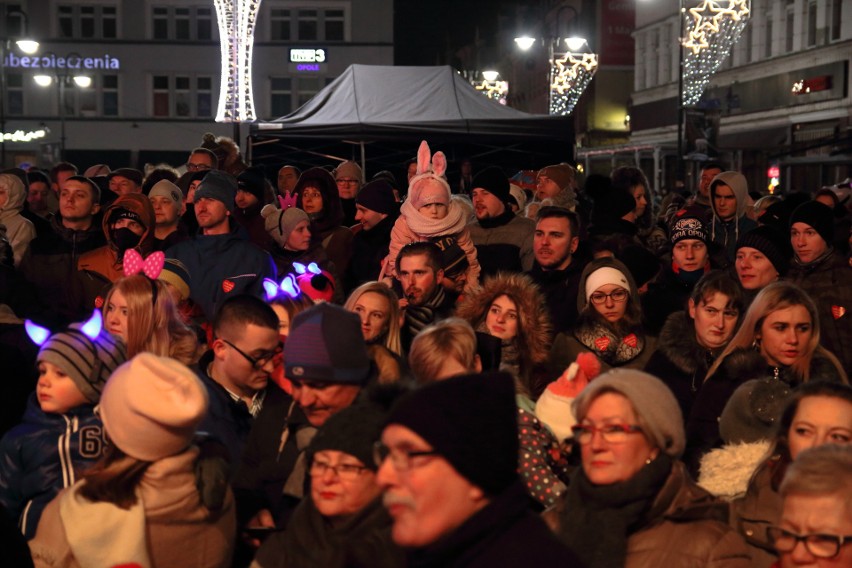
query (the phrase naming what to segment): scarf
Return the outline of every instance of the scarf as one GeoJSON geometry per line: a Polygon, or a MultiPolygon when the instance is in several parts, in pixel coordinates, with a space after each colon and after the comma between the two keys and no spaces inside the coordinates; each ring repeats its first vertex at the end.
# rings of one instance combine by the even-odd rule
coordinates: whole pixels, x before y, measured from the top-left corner
{"type": "Polygon", "coordinates": [[[710,270],[710,263],[705,263],[705,266],[696,270],[688,271],[682,269],[672,260],[671,269],[676,279],[680,282],[691,287],[695,285],[701,278],[704,274],[710,270]]]}
{"type": "Polygon", "coordinates": [[[626,364],[640,355],[644,349],[645,341],[644,335],[633,332],[623,336],[619,336],[608,326],[598,323],[592,323],[579,326],[574,334],[577,340],[610,366],[620,366],[626,364]]]}
{"type": "Polygon", "coordinates": [[[410,230],[421,237],[426,238],[459,233],[466,227],[467,219],[465,211],[457,201],[450,199],[447,216],[441,219],[435,219],[427,218],[418,211],[408,200],[403,203],[401,211],[410,230]]]}
{"type": "Polygon", "coordinates": [[[565,496],[565,508],[560,514],[560,538],[580,557],[584,565],[600,568],[622,568],[625,564],[628,537],[639,529],[645,513],[649,510],[672,470],[672,459],[661,452],[656,459],[641,469],[629,480],[608,485],[596,486],[589,481],[582,467],[573,474],[565,496]]]}
{"type": "MultiPolygon", "coordinates": [[[[520,351],[518,346],[517,337],[510,339],[501,339],[501,356],[499,369],[510,373],[516,378],[520,379],[520,351]]],[[[490,335],[484,318],[476,328],[475,331],[490,335]]]]}
{"type": "Polygon", "coordinates": [[[833,255],[834,249],[832,246],[829,246],[824,253],[817,258],[812,261],[808,263],[803,263],[799,260],[797,255],[794,254],[792,260],[794,265],[800,269],[811,270],[814,268],[819,266],[829,258],[833,255]]]}
{"type": "Polygon", "coordinates": [[[446,296],[443,286],[437,284],[435,294],[423,305],[417,306],[409,304],[405,309],[405,323],[411,337],[413,337],[428,325],[434,322],[436,310],[441,307],[445,300],[446,296]]]}
{"type": "Polygon", "coordinates": [[[508,224],[516,215],[507,204],[503,213],[495,217],[483,219],[478,219],[479,225],[484,229],[491,229],[508,224]]]}
{"type": "Polygon", "coordinates": [[[137,493],[137,503],[128,509],[123,509],[112,503],[106,502],[92,502],[79,495],[79,489],[85,480],[76,484],[59,498],[59,512],[73,556],[81,566],[109,566],[124,565],[132,563],[143,568],[148,568],[152,566],[148,553],[146,535],[146,513],[141,496],[137,493]]]}

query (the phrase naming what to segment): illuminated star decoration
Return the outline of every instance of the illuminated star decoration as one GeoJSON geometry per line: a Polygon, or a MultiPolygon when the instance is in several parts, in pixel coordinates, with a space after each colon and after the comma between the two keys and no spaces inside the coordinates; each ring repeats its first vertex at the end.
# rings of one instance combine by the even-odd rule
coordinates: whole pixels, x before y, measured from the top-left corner
{"type": "Polygon", "coordinates": [[[497,80],[491,81],[484,79],[480,81],[473,81],[472,83],[476,90],[481,92],[488,98],[494,100],[503,105],[506,105],[506,98],[508,91],[508,82],[497,80]]]}
{"type": "Polygon", "coordinates": [[[577,53],[570,52],[560,55],[555,53],[552,65],[552,75],[550,89],[550,115],[567,115],[571,113],[574,107],[596,72],[598,65],[598,58],[596,53],[577,53]]]}
{"type": "Polygon", "coordinates": [[[750,18],[749,0],[702,0],[696,6],[685,11],[682,16],[684,20],[684,35],[682,45],[684,49],[683,64],[683,106],[692,106],[698,102],[711,77],[730,53],[731,48],[741,35],[750,18]]]}
{"type": "Polygon", "coordinates": [[[251,73],[254,29],[261,0],[214,0],[219,28],[221,57],[221,73],[220,94],[216,122],[238,122],[255,120],[251,73]]]}

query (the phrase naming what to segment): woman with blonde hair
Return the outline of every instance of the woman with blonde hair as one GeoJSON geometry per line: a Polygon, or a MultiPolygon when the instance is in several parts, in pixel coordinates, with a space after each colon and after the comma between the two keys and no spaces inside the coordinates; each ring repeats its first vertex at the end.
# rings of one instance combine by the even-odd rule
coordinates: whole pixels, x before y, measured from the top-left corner
{"type": "Polygon", "coordinates": [[[128,350],[128,358],[142,352],[149,352],[159,356],[169,357],[187,365],[195,363],[198,358],[198,340],[196,334],[183,323],[164,281],[153,280],[141,274],[126,276],[115,283],[107,295],[102,308],[105,330],[124,339],[128,350]]]}
{"type": "Polygon", "coordinates": [[[352,291],[343,306],[348,311],[356,313],[361,318],[361,329],[365,340],[368,345],[377,344],[381,345],[397,356],[401,356],[402,350],[400,335],[400,315],[397,298],[391,289],[379,281],[365,282],[352,291]]]}
{"type": "Polygon", "coordinates": [[[719,422],[723,409],[737,387],[749,380],[782,381],[792,388],[804,383],[817,380],[848,383],[848,378],[837,358],[820,345],[820,328],[818,315],[814,302],[802,289],[788,282],[783,281],[769,284],[757,295],[745,315],[738,331],[711,367],[695,400],[687,424],[687,463],[695,470],[702,454],[720,445],[719,422]]]}

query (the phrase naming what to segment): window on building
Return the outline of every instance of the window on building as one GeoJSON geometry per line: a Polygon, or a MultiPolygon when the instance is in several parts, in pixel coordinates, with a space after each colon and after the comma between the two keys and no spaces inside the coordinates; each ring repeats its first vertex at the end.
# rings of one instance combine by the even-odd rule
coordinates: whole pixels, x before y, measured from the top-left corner
{"type": "Polygon", "coordinates": [[[657,85],[657,67],[659,47],[659,38],[657,28],[653,28],[648,31],[648,60],[646,70],[646,75],[647,79],[646,84],[649,88],[657,85]]]}
{"type": "Polygon", "coordinates": [[[270,83],[271,83],[270,108],[273,117],[279,117],[288,114],[293,110],[292,105],[292,82],[291,78],[285,77],[272,77],[270,83]]]}
{"type": "Polygon", "coordinates": [[[806,46],[811,47],[816,45],[817,25],[817,7],[815,2],[811,2],[806,5],[807,15],[807,27],[806,46]]]}
{"type": "Polygon", "coordinates": [[[64,4],[57,7],[57,19],[60,38],[75,39],[117,39],[117,7],[109,5],[72,5],[64,4]]]}
{"type": "Polygon", "coordinates": [[[24,103],[23,80],[23,75],[19,73],[14,73],[6,72],[6,114],[12,116],[19,116],[24,114],[24,103]]]}
{"type": "Polygon", "coordinates": [[[747,24],[744,33],[743,47],[742,58],[743,63],[750,63],[752,60],[752,53],[754,36],[753,33],[754,26],[747,24]]]}
{"type": "Polygon", "coordinates": [[[645,40],[646,35],[642,32],[637,32],[635,40],[636,49],[635,54],[634,87],[637,91],[645,88],[645,72],[644,68],[646,59],[645,40]]]}
{"type": "Polygon", "coordinates": [[[118,75],[103,75],[101,78],[101,89],[102,115],[110,117],[119,116],[119,100],[118,79],[118,75]]]}
{"type": "Polygon", "coordinates": [[[346,41],[346,10],[341,8],[310,8],[294,7],[284,8],[272,7],[269,13],[269,36],[271,41],[346,41]]]}
{"type": "Polygon", "coordinates": [[[5,4],[6,17],[5,24],[5,29],[7,37],[24,37],[26,29],[24,22],[24,17],[21,4],[5,4]]]}
{"type": "Polygon", "coordinates": [[[795,21],[795,15],[792,9],[786,11],[786,23],[785,46],[786,52],[789,53],[793,51],[794,47],[795,21]]]}
{"type": "Polygon", "coordinates": [[[322,79],[319,77],[300,77],[298,80],[298,105],[301,106],[308,102],[323,86],[322,79]]]}
{"type": "Polygon", "coordinates": [[[772,49],[773,39],[773,22],[771,17],[767,16],[765,29],[765,33],[764,58],[771,58],[773,53],[772,49]]]}
{"type": "Polygon", "coordinates": [[[151,16],[152,20],[151,39],[169,41],[210,41],[213,37],[213,18],[212,9],[208,6],[161,6],[152,6],[151,16]]]}
{"type": "Polygon", "coordinates": [[[830,38],[832,41],[840,39],[841,35],[842,9],[844,0],[831,0],[831,7],[830,38]]]}
{"type": "Polygon", "coordinates": [[[152,79],[152,113],[154,117],[201,118],[208,118],[212,115],[213,85],[212,76],[166,75],[155,75],[152,79]]]}

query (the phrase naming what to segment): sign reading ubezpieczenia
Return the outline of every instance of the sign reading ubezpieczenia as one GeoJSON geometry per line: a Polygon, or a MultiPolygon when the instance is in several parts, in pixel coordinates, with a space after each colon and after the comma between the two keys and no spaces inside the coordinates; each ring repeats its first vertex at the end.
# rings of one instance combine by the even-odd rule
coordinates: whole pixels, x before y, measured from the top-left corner
{"type": "Polygon", "coordinates": [[[120,60],[107,54],[96,57],[85,57],[76,55],[64,56],[58,56],[51,54],[28,56],[19,56],[13,53],[9,53],[2,64],[8,68],[56,69],[103,69],[116,70],[120,69],[120,60]]]}

